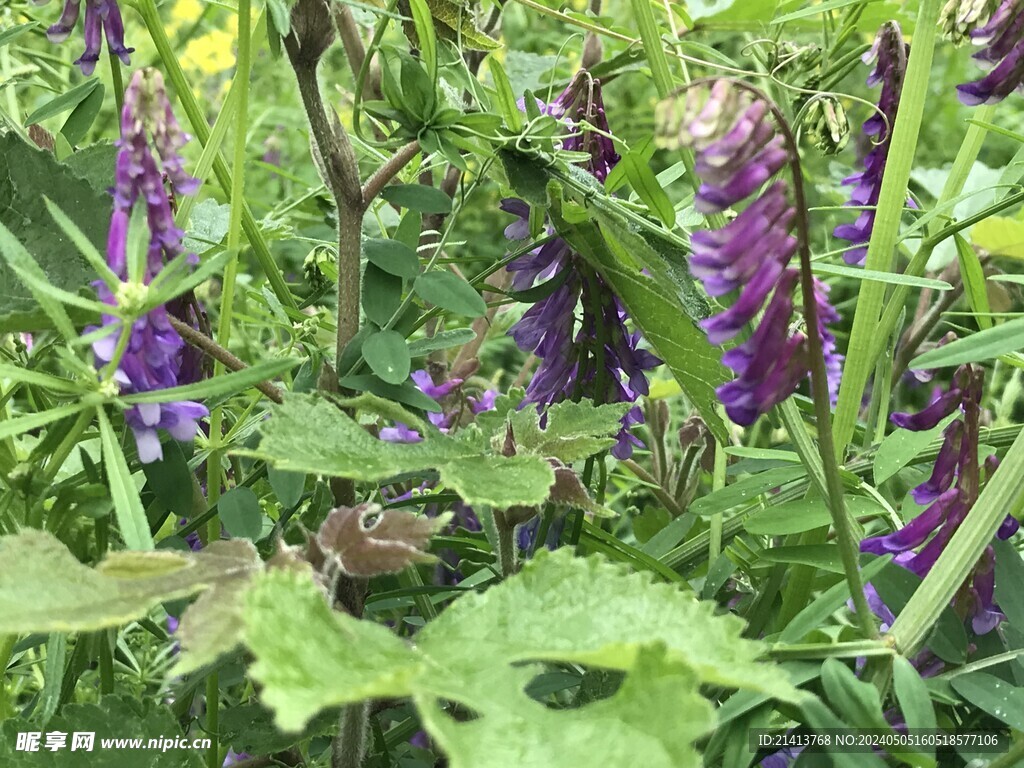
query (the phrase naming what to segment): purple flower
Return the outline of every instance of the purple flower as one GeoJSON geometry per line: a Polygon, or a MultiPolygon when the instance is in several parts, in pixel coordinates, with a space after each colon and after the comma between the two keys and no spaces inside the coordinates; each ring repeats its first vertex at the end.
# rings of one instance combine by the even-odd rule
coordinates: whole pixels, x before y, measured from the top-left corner
{"type": "Polygon", "coordinates": [[[878,109],[863,125],[864,132],[876,142],[865,157],[863,170],[844,179],[843,184],[854,186],[848,205],[866,207],[858,216],[854,223],[841,224],[835,228],[834,235],[858,246],[844,253],[844,260],[850,264],[862,264],[865,258],[875,219],[877,204],[887,160],[907,63],[907,48],[903,40],[901,30],[896,22],[890,21],[882,25],[877,34],[873,47],[864,57],[866,64],[874,60],[877,64],[867,81],[868,85],[882,84],[878,109]]]}
{"type": "MultiPolygon", "coordinates": [[[[126,65],[130,64],[130,54],[135,50],[124,45],[124,26],[117,0],[84,0],[86,6],[84,28],[85,51],[74,63],[79,66],[83,74],[87,76],[92,74],[99,59],[102,46],[102,40],[105,35],[111,53],[117,56],[126,65]]],[[[47,30],[48,39],[54,43],[61,43],[69,37],[77,23],[82,0],[65,0],[62,14],[58,21],[47,30]]]]}
{"type": "MultiPolygon", "coordinates": [[[[129,310],[145,298],[147,287],[161,270],[165,262],[182,254],[182,231],[176,227],[163,179],[163,173],[183,192],[194,189],[197,182],[186,175],[178,151],[187,139],[172,116],[160,74],[154,70],[139,70],[126,90],[113,193],[114,207],[108,238],[107,259],[110,267],[123,282],[116,296],[102,280],[94,284],[102,302],[129,310]],[[150,239],[141,275],[130,274],[127,251],[128,227],[134,205],[141,199],[146,208],[150,239]],[[151,147],[151,140],[163,167],[161,171],[151,147]]],[[[169,321],[168,307],[158,306],[137,317],[128,328],[114,315],[103,315],[103,325],[113,330],[92,344],[97,364],[108,365],[121,351],[114,377],[122,393],[137,393],[164,389],[193,381],[197,375],[195,359],[186,352],[184,343],[169,321]]],[[[189,401],[137,404],[125,410],[125,421],[134,433],[140,462],[149,463],[163,458],[157,430],[164,429],[181,442],[194,438],[198,420],[209,414],[203,405],[189,401]]]]}
{"type": "MultiPolygon", "coordinates": [[[[939,393],[928,407],[916,415],[894,414],[892,420],[900,426],[915,430],[931,429],[942,420],[959,409],[962,415],[944,430],[944,440],[929,479],[914,489],[911,494],[918,504],[931,504],[902,528],[889,534],[866,538],[861,542],[860,551],[878,554],[896,554],[896,563],[922,577],[929,572],[978,498],[981,474],[978,461],[980,404],[982,396],[983,371],[964,364],[955,374],[953,383],[947,393],[939,393]]],[[[953,605],[963,617],[970,619],[975,634],[984,634],[994,628],[1003,617],[994,603],[994,553],[989,546],[954,598],[953,605]]],[[[996,534],[1002,538],[1012,536],[1017,528],[1017,520],[1008,516],[996,534]]],[[[985,460],[985,478],[990,480],[999,462],[994,456],[985,460]]]]}
{"type": "Polygon", "coordinates": [[[976,81],[958,86],[960,101],[969,106],[998,103],[1015,90],[1024,91],[1024,0],[1003,0],[985,25],[973,30],[970,35],[974,43],[985,47],[973,57],[994,66],[988,74],[976,81]]]}
{"type": "MultiPolygon", "coordinates": [[[[640,346],[640,334],[628,331],[626,311],[609,287],[562,238],[554,237],[543,245],[509,263],[513,290],[522,291],[549,279],[563,280],[549,295],[534,304],[509,331],[519,348],[539,357],[540,363],[526,390],[526,402],[542,407],[562,401],[590,397],[599,402],[634,402],[648,391],[646,372],[662,362],[640,346]]],[[[537,103],[541,112],[563,121],[569,133],[562,141],[562,149],[589,153],[582,167],[602,182],[620,158],[614,150],[602,101],[600,83],[581,70],[566,89],[552,104],[537,103]]],[[[504,229],[509,240],[524,240],[530,235],[529,205],[520,199],[503,199],[501,209],[518,217],[504,229]]],[[[640,408],[633,408],[625,416],[612,454],[620,459],[628,458],[641,442],[630,433],[631,427],[644,422],[640,408]]]]}
{"type": "MultiPolygon", "coordinates": [[[[719,229],[693,233],[690,269],[712,297],[738,292],[731,304],[723,311],[701,322],[710,342],[717,345],[733,340],[767,305],[756,329],[745,342],[723,354],[722,362],[733,370],[737,377],[717,390],[730,418],[739,425],[750,425],[762,414],[791,395],[810,371],[806,335],[791,331],[794,293],[800,273],[788,266],[798,247],[798,239],[790,233],[797,213],[787,198],[788,185],[780,180],[773,183],[743,209],[735,219],[719,229]]],[[[670,129],[669,145],[677,142],[696,150],[695,169],[702,182],[695,207],[704,212],[721,211],[753,195],[788,162],[788,154],[773,124],[767,103],[721,79],[703,95],[695,89],[688,92],[682,115],[667,114],[673,109],[659,105],[660,130],[670,129]],[[682,125],[676,133],[675,121],[682,125]]],[[[828,300],[828,286],[815,280],[814,298],[818,314],[818,331],[824,354],[831,398],[837,395],[842,360],[827,324],[840,319],[828,300]]]]}

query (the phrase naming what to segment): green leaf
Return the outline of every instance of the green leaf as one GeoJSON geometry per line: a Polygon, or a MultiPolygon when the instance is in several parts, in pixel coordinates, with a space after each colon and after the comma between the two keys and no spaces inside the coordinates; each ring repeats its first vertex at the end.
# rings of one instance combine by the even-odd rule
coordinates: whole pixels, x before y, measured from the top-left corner
{"type": "MultiPolygon", "coordinates": [[[[433,709],[437,698],[462,702],[479,716],[475,722],[503,729],[505,713],[519,711],[517,743],[539,750],[547,737],[550,761],[538,758],[532,765],[575,764],[569,753],[586,745],[540,724],[542,718],[568,724],[567,712],[548,712],[542,705],[521,703],[522,689],[533,674],[532,668],[512,665],[540,661],[592,665],[629,672],[657,709],[665,710],[664,697],[671,688],[696,694],[698,682],[754,690],[794,702],[802,698],[781,669],[757,661],[765,646],[741,637],[743,622],[734,616],[718,616],[712,603],[699,603],[680,589],[593,557],[575,558],[569,549],[541,553],[525,565],[522,572],[481,594],[465,594],[422,630],[411,647],[382,626],[331,611],[321,591],[309,579],[282,572],[268,572],[255,579],[244,620],[246,643],[257,658],[249,672],[261,684],[263,702],[275,711],[278,728],[297,731],[321,709],[376,698],[412,696],[429,732],[451,746],[460,766],[475,765],[459,751],[472,748],[459,739],[458,724],[448,723],[433,709]],[[663,689],[652,680],[656,666],[676,681],[663,689]],[[453,665],[448,660],[455,647],[473,647],[474,652],[453,665]],[[552,611],[551,600],[555,593],[574,596],[552,611]],[[687,666],[696,679],[683,686],[677,675],[687,666]]],[[[632,727],[619,733],[619,739],[637,739],[636,728],[646,734],[633,747],[643,751],[653,735],[631,716],[625,716],[632,727]]],[[[615,718],[597,718],[602,728],[614,728],[615,718]]]]}
{"type": "Polygon", "coordinates": [[[441,434],[419,443],[409,444],[386,443],[374,437],[329,401],[312,396],[294,394],[286,397],[284,404],[273,408],[270,419],[262,426],[262,439],[258,448],[253,454],[270,462],[279,469],[327,475],[372,482],[384,480],[398,474],[430,469],[453,459],[479,455],[479,447],[458,441],[441,434]],[[310,440],[311,429],[315,431],[317,440],[310,440]]]}
{"type": "Polygon", "coordinates": [[[0,420],[0,440],[19,435],[30,430],[39,428],[53,422],[76,414],[89,405],[80,401],[79,402],[67,405],[54,407],[47,410],[28,414],[12,419],[6,419],[0,420]]]}
{"type": "Polygon", "coordinates": [[[964,286],[964,292],[972,311],[976,314],[976,320],[980,328],[984,329],[992,327],[992,319],[988,315],[991,311],[983,267],[976,252],[958,232],[954,236],[960,271],[964,286]]]}
{"type": "Polygon", "coordinates": [[[169,511],[179,517],[187,518],[193,515],[194,490],[193,475],[179,443],[172,439],[162,441],[163,458],[158,461],[142,464],[142,468],[147,480],[147,485],[162,505],[169,511]]]}
{"type": "Polygon", "coordinates": [[[85,100],[100,84],[100,79],[92,78],[52,99],[31,113],[25,120],[25,126],[29,127],[51,117],[73,109],[85,100]]]}
{"type": "Polygon", "coordinates": [[[29,291],[35,300],[66,340],[73,340],[76,336],[74,326],[63,305],[59,299],[53,298],[51,291],[45,289],[48,284],[46,275],[27,250],[4,225],[0,222],[0,251],[10,270],[24,281],[28,278],[29,291]]]}
{"type": "Polygon", "coordinates": [[[383,198],[394,205],[423,213],[434,214],[449,214],[452,209],[452,199],[438,188],[420,184],[392,184],[384,188],[381,194],[383,198]]]}
{"type": "Polygon", "coordinates": [[[0,632],[6,634],[92,631],[120,625],[141,617],[160,602],[189,596],[223,579],[233,577],[253,569],[255,551],[248,542],[214,542],[199,553],[184,553],[165,550],[144,552],[134,551],[111,552],[95,569],[85,566],[58,540],[49,533],[27,529],[16,535],[0,537],[0,632]]]}
{"type": "Polygon", "coordinates": [[[647,158],[643,157],[636,149],[625,154],[620,162],[624,167],[625,174],[635,192],[651,211],[655,213],[666,226],[671,227],[675,226],[675,211],[671,201],[657,180],[647,158]]]}
{"type": "Polygon", "coordinates": [[[115,515],[121,535],[128,549],[137,550],[153,550],[154,544],[147,518],[119,441],[104,410],[100,407],[97,412],[102,450],[115,515]]]}
{"type": "Polygon", "coordinates": [[[555,218],[556,227],[561,235],[598,270],[626,306],[630,316],[671,371],[685,394],[697,409],[717,440],[726,444],[729,440],[724,424],[717,411],[718,399],[714,389],[726,381],[726,372],[720,361],[720,353],[708,343],[706,335],[690,321],[678,295],[672,293],[668,286],[645,275],[635,265],[629,265],[610,251],[597,226],[589,222],[570,225],[555,218]]]}
{"type": "Polygon", "coordinates": [[[363,303],[363,308],[366,315],[372,322],[381,327],[386,326],[402,305],[402,278],[387,272],[371,262],[366,265],[363,276],[363,291],[365,299],[363,303]]]}
{"type": "Polygon", "coordinates": [[[41,750],[33,752],[16,750],[17,733],[39,731],[39,723],[11,717],[3,724],[0,739],[0,762],[7,768],[203,768],[202,750],[171,748],[177,738],[190,744],[195,734],[184,734],[172,710],[144,697],[107,695],[95,703],[68,703],[48,722],[46,731],[67,734],[64,749],[48,750],[43,747],[45,737],[41,738],[41,750]],[[87,748],[80,744],[72,751],[73,738],[78,733],[93,736],[92,747],[87,748]],[[146,749],[150,739],[166,739],[167,749],[146,749]],[[132,748],[126,745],[137,739],[143,748],[132,748]],[[112,742],[108,747],[101,746],[106,739],[112,742]]]}
{"type": "Polygon", "coordinates": [[[877,486],[893,476],[925,450],[928,445],[939,437],[947,426],[956,418],[955,414],[942,421],[931,430],[917,432],[899,428],[883,439],[875,455],[873,462],[873,475],[877,486]]]}
{"type": "Polygon", "coordinates": [[[870,683],[859,680],[847,666],[835,658],[829,658],[823,663],[821,679],[830,704],[835,712],[847,723],[859,729],[881,729],[888,731],[890,727],[885,719],[878,690],[870,683]]]}
{"type": "Polygon", "coordinates": [[[996,553],[995,566],[995,601],[1012,626],[1019,628],[1024,627],[1024,589],[1020,589],[1024,582],[1024,560],[1009,540],[997,540],[991,543],[996,553]]]}
{"type": "MultiPolygon", "coordinates": [[[[819,497],[802,499],[766,508],[751,515],[744,522],[744,526],[749,533],[765,535],[785,535],[803,532],[830,525],[831,516],[824,500],[819,497]]],[[[846,503],[849,513],[856,518],[873,513],[882,514],[884,509],[873,500],[867,497],[847,497],[846,503]]]]}
{"type": "Polygon", "coordinates": [[[409,353],[412,358],[423,356],[432,352],[463,345],[473,340],[476,336],[476,332],[469,328],[460,328],[441,331],[432,336],[419,339],[409,343],[409,353]]]}
{"type": "MultiPolygon", "coordinates": [[[[909,729],[937,729],[937,721],[928,689],[916,668],[904,657],[898,655],[893,657],[893,685],[903,718],[909,729]]],[[[934,765],[934,747],[929,748],[922,744],[920,748],[923,755],[932,759],[926,764],[934,765]]]]}
{"type": "Polygon", "coordinates": [[[82,394],[86,390],[82,383],[38,371],[4,363],[0,363],[0,378],[9,379],[15,382],[37,386],[57,392],[82,394]]]}
{"type": "Polygon", "coordinates": [[[487,309],[485,301],[474,288],[451,272],[437,270],[421,274],[415,281],[414,288],[417,295],[426,302],[462,316],[474,318],[483,316],[487,309]]]}
{"type": "Polygon", "coordinates": [[[378,238],[364,241],[363,249],[367,259],[385,272],[407,279],[414,279],[419,273],[419,260],[415,250],[399,240],[395,239],[378,238]]]}
{"type": "Polygon", "coordinates": [[[63,125],[60,132],[71,145],[80,143],[92,125],[104,102],[105,86],[101,83],[93,90],[76,106],[63,125]]]}
{"type": "Polygon", "coordinates": [[[452,0],[425,0],[434,20],[438,36],[456,43],[460,43],[463,48],[483,51],[494,50],[501,47],[500,43],[477,29],[474,23],[474,15],[471,7],[452,0]]]}
{"type": "Polygon", "coordinates": [[[0,47],[8,45],[21,36],[35,27],[39,26],[39,22],[32,21],[22,24],[13,26],[0,32],[0,47]]]}
{"type": "Polygon", "coordinates": [[[952,678],[950,682],[957,693],[967,701],[995,718],[1017,730],[1024,730],[1024,688],[1015,686],[998,677],[985,672],[974,672],[952,678]]]}
{"type": "Polygon", "coordinates": [[[402,383],[409,377],[411,366],[411,359],[405,339],[402,335],[392,330],[382,330],[367,336],[362,345],[362,356],[374,373],[387,383],[397,385],[402,383]]]}
{"type": "Polygon", "coordinates": [[[430,10],[425,0],[410,0],[410,6],[417,35],[417,42],[422,60],[425,64],[431,85],[436,82],[438,65],[437,56],[437,42],[430,10]]]}
{"type": "Polygon", "coordinates": [[[440,469],[440,476],[443,483],[457,492],[467,504],[485,504],[500,509],[506,509],[513,506],[538,506],[548,498],[549,490],[555,481],[554,469],[543,457],[527,455],[516,455],[497,462],[492,456],[472,456],[454,460],[443,464],[440,469]]]}
{"type": "Polygon", "coordinates": [[[263,522],[263,515],[256,494],[248,487],[240,486],[230,490],[221,497],[217,505],[219,518],[230,536],[237,538],[243,538],[255,541],[259,539],[262,532],[263,522]]]}
{"type": "Polygon", "coordinates": [[[924,288],[940,291],[947,291],[952,290],[952,285],[945,281],[898,273],[883,272],[840,264],[832,264],[816,261],[813,265],[813,271],[818,274],[834,275],[868,281],[924,288]]]}
{"type": "MultiPolygon", "coordinates": [[[[0,214],[0,223],[8,229],[12,239],[19,241],[40,267],[48,284],[74,293],[89,285],[97,276],[59,227],[54,226],[45,202],[47,198],[67,214],[97,251],[104,251],[112,204],[111,199],[105,190],[113,181],[113,156],[109,146],[101,145],[74,155],[62,166],[51,154],[31,147],[12,132],[0,137],[0,198],[5,202],[0,214]]],[[[52,300],[41,306],[4,259],[0,259],[0,332],[31,331],[55,327],[43,310],[52,300]]],[[[70,325],[62,317],[60,330],[67,335],[70,325]]],[[[72,317],[86,319],[81,311],[72,311],[72,317]]],[[[60,306],[50,306],[51,310],[67,315],[60,306]]]]}
{"type": "Polygon", "coordinates": [[[287,509],[293,507],[298,503],[302,496],[306,480],[306,474],[283,471],[272,467],[268,471],[268,480],[283,509],[287,509]]]}
{"type": "Polygon", "coordinates": [[[957,366],[964,364],[985,361],[1024,348],[1024,318],[1019,318],[978,332],[925,352],[912,360],[909,367],[916,370],[957,366]]]}
{"type": "Polygon", "coordinates": [[[507,75],[501,63],[494,57],[489,57],[487,66],[496,90],[498,107],[509,129],[517,133],[523,128],[524,116],[517,106],[517,100],[507,75]]]}
{"type": "Polygon", "coordinates": [[[974,244],[990,253],[1024,259],[1024,221],[1015,218],[992,216],[974,225],[971,230],[971,239],[974,244]]]}
{"type": "Polygon", "coordinates": [[[803,469],[786,467],[768,470],[745,478],[694,501],[690,506],[688,511],[701,516],[727,511],[732,508],[746,503],[771,490],[806,475],[803,469]]]}

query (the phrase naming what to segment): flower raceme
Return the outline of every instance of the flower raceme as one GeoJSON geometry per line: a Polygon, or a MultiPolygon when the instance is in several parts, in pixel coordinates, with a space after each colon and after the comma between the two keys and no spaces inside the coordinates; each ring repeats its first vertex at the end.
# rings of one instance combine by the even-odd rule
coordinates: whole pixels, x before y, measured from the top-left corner
{"type": "MultiPolygon", "coordinates": [[[[179,128],[170,109],[160,74],[153,69],[136,72],[125,94],[113,193],[114,205],[107,245],[107,264],[123,282],[116,296],[102,280],[94,284],[102,301],[130,312],[130,304],[137,305],[166,261],[181,255],[183,232],[175,225],[170,202],[164,186],[164,173],[179,193],[194,192],[198,182],[185,174],[179,150],[189,138],[179,128]],[[149,240],[140,275],[131,274],[127,242],[132,212],[138,203],[145,206],[149,240]]],[[[97,363],[107,365],[118,358],[114,378],[123,394],[158,390],[189,383],[195,372],[186,353],[184,342],[170,323],[168,307],[158,305],[134,319],[128,327],[115,315],[103,315],[103,326],[112,330],[92,344],[97,363]]],[[[165,429],[177,440],[187,441],[194,437],[198,419],[207,415],[207,409],[197,402],[182,402],[137,404],[125,411],[125,420],[134,433],[140,461],[147,463],[161,459],[162,452],[157,429],[165,429]]]]}
{"type": "MultiPolygon", "coordinates": [[[[723,361],[737,376],[717,390],[731,420],[745,426],[791,395],[809,373],[808,346],[804,333],[791,331],[799,271],[789,266],[799,244],[792,231],[798,213],[788,199],[788,184],[778,179],[757,194],[789,161],[789,152],[776,129],[767,102],[728,81],[719,79],[709,88],[691,88],[683,98],[661,101],[656,118],[659,146],[692,148],[695,152],[695,170],[701,182],[695,197],[695,208],[705,214],[717,214],[756,195],[734,219],[717,230],[696,231],[691,238],[690,270],[712,297],[737,294],[730,307],[700,323],[711,343],[718,345],[732,340],[763,311],[761,318],[749,339],[723,354],[723,361]]],[[[830,391],[837,390],[842,358],[835,352],[835,340],[824,324],[839,319],[827,300],[828,286],[816,281],[814,289],[830,391]]]]}
{"type": "MultiPolygon", "coordinates": [[[[102,47],[102,40],[105,35],[110,52],[115,55],[127,66],[130,62],[130,55],[135,49],[126,47],[124,41],[124,26],[117,0],[65,0],[61,16],[57,22],[47,29],[47,38],[54,43],[62,43],[70,36],[76,25],[79,17],[81,4],[85,2],[84,38],[86,47],[82,54],[74,63],[79,66],[83,74],[87,76],[92,74],[98,61],[102,47]]],[[[36,4],[45,4],[46,0],[36,4]]]]}
{"type": "MultiPolygon", "coordinates": [[[[662,362],[640,346],[640,334],[628,331],[626,310],[602,278],[562,239],[554,236],[543,245],[509,263],[513,289],[522,292],[541,280],[548,280],[555,290],[534,304],[509,332],[520,348],[534,353],[541,361],[527,388],[527,401],[540,407],[587,395],[602,403],[633,402],[649,391],[646,372],[662,362]]],[[[610,136],[599,82],[581,70],[562,94],[549,104],[538,102],[539,111],[562,122],[569,133],[561,140],[561,149],[589,154],[582,167],[600,181],[604,181],[619,159],[610,136]]],[[[518,218],[504,229],[509,240],[524,240],[530,235],[530,205],[519,199],[505,199],[500,208],[518,218]]],[[[644,423],[641,408],[633,407],[623,418],[617,444],[610,450],[618,459],[628,458],[640,441],[629,432],[633,425],[644,423]]]]}
{"type": "Polygon", "coordinates": [[[987,21],[969,32],[973,43],[984,47],[973,57],[993,67],[988,74],[976,81],[958,86],[960,100],[969,106],[999,103],[1015,90],[1024,92],[1024,0],[1002,0],[987,21]]]}
{"type": "MultiPolygon", "coordinates": [[[[979,422],[984,372],[965,364],[956,373],[949,391],[938,393],[929,406],[916,414],[896,413],[890,418],[897,426],[914,431],[931,430],[953,414],[959,415],[943,430],[944,439],[930,477],[911,492],[914,502],[928,507],[903,527],[893,533],[864,539],[861,543],[861,551],[877,554],[895,554],[897,563],[921,577],[928,573],[978,498],[983,470],[979,463],[979,422]]],[[[975,634],[986,634],[1003,618],[994,603],[994,550],[988,547],[954,599],[954,607],[966,618],[970,618],[975,634]]],[[[996,535],[1003,540],[1012,536],[1019,527],[1018,520],[1008,515],[996,535]]],[[[998,466],[998,460],[991,455],[985,460],[984,475],[987,480],[998,466]]]]}
{"type": "Polygon", "coordinates": [[[843,179],[843,185],[854,185],[848,205],[864,207],[854,222],[841,224],[835,228],[834,235],[856,246],[843,254],[848,264],[862,264],[866,257],[867,245],[872,233],[882,181],[891,145],[892,131],[895,122],[907,66],[907,49],[899,26],[894,22],[887,22],[878,30],[872,49],[863,57],[866,63],[875,61],[875,67],[867,81],[871,86],[881,83],[882,87],[877,110],[863,125],[864,132],[874,143],[864,160],[864,170],[843,179]]]}

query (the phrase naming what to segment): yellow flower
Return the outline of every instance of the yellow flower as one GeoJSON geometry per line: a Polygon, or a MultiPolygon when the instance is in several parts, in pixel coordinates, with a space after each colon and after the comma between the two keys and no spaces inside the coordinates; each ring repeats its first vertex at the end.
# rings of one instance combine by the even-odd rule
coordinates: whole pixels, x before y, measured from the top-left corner
{"type": "Polygon", "coordinates": [[[216,74],[228,69],[234,65],[235,61],[234,47],[235,39],[233,34],[222,30],[213,30],[188,42],[181,60],[183,67],[201,72],[208,75],[216,74]]]}

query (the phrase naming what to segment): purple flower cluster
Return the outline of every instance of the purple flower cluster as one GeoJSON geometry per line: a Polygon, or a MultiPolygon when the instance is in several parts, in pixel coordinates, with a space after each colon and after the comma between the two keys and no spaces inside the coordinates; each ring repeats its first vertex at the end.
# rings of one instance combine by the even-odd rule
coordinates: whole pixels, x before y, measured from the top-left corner
{"type": "MultiPolygon", "coordinates": [[[[789,265],[799,243],[791,232],[797,213],[787,198],[787,185],[782,180],[773,182],[734,219],[719,229],[695,232],[691,238],[690,270],[712,297],[739,292],[731,306],[701,323],[713,345],[732,341],[765,308],[759,323],[749,339],[724,353],[722,362],[735,372],[736,378],[719,388],[718,394],[733,422],[748,426],[767,410],[789,397],[809,372],[808,347],[804,333],[790,331],[794,312],[794,295],[800,274],[789,265]]],[[[757,193],[789,160],[765,102],[721,79],[707,91],[692,89],[686,95],[678,141],[696,151],[695,169],[702,182],[696,194],[695,208],[706,214],[721,212],[757,193]]],[[[839,318],[827,299],[828,287],[816,281],[815,296],[819,318],[818,331],[826,357],[830,391],[837,391],[842,359],[826,324],[839,318]]]]}
{"type": "MultiPolygon", "coordinates": [[[[495,389],[489,389],[481,393],[479,397],[472,395],[464,395],[461,391],[463,380],[459,378],[452,378],[436,385],[428,370],[417,370],[410,375],[419,390],[440,403],[444,409],[440,412],[431,412],[427,414],[429,421],[441,431],[446,433],[454,427],[463,424],[466,419],[494,408],[498,393],[495,389]]],[[[414,443],[422,441],[422,436],[416,430],[401,422],[396,422],[394,426],[381,428],[378,435],[382,441],[399,443],[414,443]]]]}
{"type": "Polygon", "coordinates": [[[898,23],[891,21],[882,25],[877,34],[873,47],[864,57],[865,63],[875,62],[875,68],[867,80],[868,85],[882,84],[878,109],[863,125],[864,133],[875,142],[864,160],[864,170],[845,178],[842,184],[854,186],[848,205],[864,207],[855,222],[842,224],[835,228],[834,235],[857,246],[843,253],[845,261],[850,264],[862,264],[866,256],[868,243],[872,233],[881,186],[890,148],[892,135],[907,65],[907,49],[898,23]]]}
{"type": "MultiPolygon", "coordinates": [[[[540,247],[508,264],[514,290],[527,290],[543,279],[557,281],[553,292],[534,304],[509,332],[520,348],[534,353],[541,362],[527,389],[527,402],[543,406],[587,396],[600,403],[633,402],[649,392],[646,372],[662,362],[640,346],[641,335],[626,328],[627,312],[606,283],[561,238],[553,237],[540,247]]],[[[563,121],[570,133],[562,141],[562,149],[589,153],[584,169],[603,182],[619,159],[609,136],[599,83],[582,70],[552,104],[538,104],[542,112],[563,121]],[[599,130],[584,130],[584,123],[599,130]]],[[[611,454],[621,459],[628,458],[640,441],[630,433],[631,427],[644,422],[640,407],[632,407],[622,419],[622,428],[611,454]]],[[[518,218],[504,229],[509,240],[525,240],[530,234],[528,204],[518,199],[505,199],[500,208],[518,218]]]]}
{"type": "Polygon", "coordinates": [[[1003,0],[985,24],[973,30],[971,36],[973,42],[985,47],[973,57],[994,67],[988,74],[976,81],[958,86],[960,100],[966,105],[993,104],[1001,101],[1015,90],[1024,92],[1024,0],[1003,0]]]}
{"type": "MultiPolygon", "coordinates": [[[[105,35],[110,52],[115,55],[127,66],[130,62],[130,55],[135,49],[126,47],[124,41],[124,26],[117,0],[84,0],[86,8],[84,26],[85,51],[74,63],[79,66],[83,74],[87,76],[92,74],[99,59],[102,46],[102,40],[105,35]]],[[[82,0],[65,0],[60,20],[47,29],[47,38],[54,43],[64,42],[71,34],[78,21],[82,0]]],[[[44,4],[47,0],[43,0],[37,4],[44,4]]]]}
{"type": "MultiPolygon", "coordinates": [[[[103,281],[94,284],[101,300],[109,305],[126,307],[145,296],[146,288],[168,260],[181,255],[183,233],[175,224],[163,177],[164,173],[180,193],[194,192],[198,182],[185,174],[179,151],[189,138],[180,129],[171,112],[160,74],[154,70],[141,70],[135,74],[125,94],[113,195],[114,207],[108,238],[107,259],[110,267],[123,282],[116,296],[103,281]],[[127,247],[129,225],[133,208],[141,199],[146,209],[150,239],[141,276],[129,275],[127,247]],[[150,147],[150,141],[160,159],[163,173],[150,147]]],[[[167,307],[157,306],[136,319],[128,331],[128,340],[122,340],[122,320],[112,315],[103,315],[103,326],[114,329],[92,344],[97,363],[107,365],[124,346],[114,378],[124,394],[163,389],[190,382],[186,377],[198,375],[191,357],[186,354],[184,342],[171,324],[167,307]]],[[[165,429],[177,440],[190,441],[197,431],[197,420],[209,414],[199,402],[182,402],[137,404],[125,411],[125,419],[135,435],[140,462],[147,463],[163,458],[157,429],[165,429]]]]}
{"type": "MultiPolygon", "coordinates": [[[[895,554],[897,563],[922,577],[931,569],[977,499],[982,477],[978,459],[980,406],[984,373],[969,364],[958,369],[949,390],[936,396],[928,407],[916,414],[896,413],[890,418],[897,426],[914,431],[930,430],[955,412],[960,416],[944,429],[944,440],[930,477],[911,492],[915,502],[928,507],[901,529],[886,535],[867,538],[861,542],[861,551],[877,554],[895,554]]],[[[994,603],[994,551],[988,547],[955,598],[954,605],[964,617],[970,617],[975,634],[984,634],[996,626],[1002,617],[994,603]]],[[[1008,515],[997,534],[1001,539],[1009,538],[1019,529],[1019,522],[1008,515]]],[[[991,456],[984,461],[985,476],[989,479],[998,465],[997,457],[991,456]]]]}

